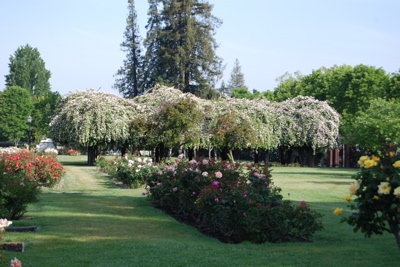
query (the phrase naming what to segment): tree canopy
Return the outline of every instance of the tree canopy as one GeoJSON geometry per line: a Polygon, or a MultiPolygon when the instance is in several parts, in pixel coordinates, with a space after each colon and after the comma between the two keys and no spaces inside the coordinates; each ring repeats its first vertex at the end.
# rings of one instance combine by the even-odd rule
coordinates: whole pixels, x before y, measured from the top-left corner
{"type": "MultiPolygon", "coordinates": [[[[135,107],[134,103],[111,94],[102,93],[94,90],[89,90],[81,92],[73,93],[63,100],[56,114],[50,124],[52,136],[56,141],[65,144],[71,144],[90,148],[93,150],[101,146],[106,147],[113,145],[122,145],[129,141],[130,135],[129,124],[135,113],[135,107]]],[[[95,159],[89,158],[89,164],[93,163],[95,159]]]]}
{"type": "Polygon", "coordinates": [[[38,96],[46,94],[50,91],[50,85],[49,80],[51,76],[50,71],[45,68],[45,63],[41,57],[39,52],[37,48],[34,48],[28,45],[26,45],[18,48],[13,55],[10,56],[9,70],[9,74],[5,76],[6,80],[6,86],[18,86],[26,89],[30,91],[33,96],[38,96]]]}
{"type": "Polygon", "coordinates": [[[359,146],[370,151],[372,153],[378,154],[387,149],[386,145],[396,146],[400,146],[400,131],[399,133],[400,125],[400,103],[394,100],[374,99],[368,109],[360,113],[356,118],[352,127],[346,128],[346,132],[348,136],[347,140],[350,144],[359,146]]]}

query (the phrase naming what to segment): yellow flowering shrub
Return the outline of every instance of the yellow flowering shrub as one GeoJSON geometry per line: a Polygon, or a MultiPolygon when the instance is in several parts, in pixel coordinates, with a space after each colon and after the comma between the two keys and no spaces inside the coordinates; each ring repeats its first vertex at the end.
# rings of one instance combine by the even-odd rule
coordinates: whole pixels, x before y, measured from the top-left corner
{"type": "MultiPolygon", "coordinates": [[[[384,232],[392,233],[395,237],[398,246],[400,247],[400,155],[392,152],[387,153],[381,158],[374,156],[363,156],[359,158],[360,171],[353,177],[355,180],[349,187],[350,196],[346,196],[345,200],[349,202],[349,206],[352,212],[349,216],[343,218],[343,220],[353,226],[355,231],[360,231],[369,237],[374,234],[381,234],[384,232]]],[[[339,207],[332,212],[337,215],[341,215],[343,211],[339,207]]]]}

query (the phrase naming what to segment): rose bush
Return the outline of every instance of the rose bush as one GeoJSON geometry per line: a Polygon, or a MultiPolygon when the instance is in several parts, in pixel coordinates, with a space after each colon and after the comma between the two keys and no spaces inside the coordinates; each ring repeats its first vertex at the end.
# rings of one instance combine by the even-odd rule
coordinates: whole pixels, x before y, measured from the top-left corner
{"type": "Polygon", "coordinates": [[[247,240],[259,243],[268,241],[272,242],[310,240],[315,231],[322,229],[322,225],[320,221],[320,214],[314,211],[304,201],[297,205],[287,201],[283,201],[279,188],[274,186],[268,169],[262,166],[250,164],[245,165],[204,160],[200,161],[192,160],[188,162],[180,161],[172,165],[166,166],[153,174],[147,181],[149,197],[153,204],[180,220],[193,225],[206,234],[213,236],[224,242],[237,243],[247,240]]]}
{"type": "Polygon", "coordinates": [[[99,156],[96,161],[96,164],[100,169],[121,182],[126,186],[130,188],[137,188],[145,184],[146,177],[152,173],[153,169],[152,159],[147,157],[134,157],[132,156],[116,157],[112,159],[107,159],[103,156],[99,156]]]}
{"type": "Polygon", "coordinates": [[[62,165],[55,160],[54,157],[45,155],[41,156],[27,150],[21,150],[11,153],[4,153],[0,154],[0,217],[5,217],[13,219],[19,219],[26,211],[27,205],[37,200],[41,187],[51,187],[60,181],[61,177],[64,173],[64,169],[62,165]]]}
{"type": "MultiPolygon", "coordinates": [[[[350,187],[350,195],[345,197],[345,200],[350,202],[349,206],[352,211],[351,215],[342,219],[353,226],[355,231],[360,231],[369,237],[375,234],[383,234],[383,232],[388,232],[394,235],[398,246],[400,247],[400,154],[396,155],[393,151],[384,154],[381,158],[374,156],[363,156],[359,159],[360,171],[353,177],[355,181],[350,187]]],[[[333,213],[340,215],[339,211],[333,213]]]]}

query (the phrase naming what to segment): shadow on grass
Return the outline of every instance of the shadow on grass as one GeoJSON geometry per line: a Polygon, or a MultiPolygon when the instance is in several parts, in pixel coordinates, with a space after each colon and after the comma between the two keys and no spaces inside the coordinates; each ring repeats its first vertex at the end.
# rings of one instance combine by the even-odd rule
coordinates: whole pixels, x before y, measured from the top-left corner
{"type": "Polygon", "coordinates": [[[356,169],[339,169],[323,168],[319,168],[311,169],[312,171],[311,172],[309,167],[303,171],[299,170],[293,171],[280,171],[283,169],[276,170],[276,172],[273,168],[271,172],[272,176],[274,176],[274,174],[278,175],[286,175],[292,177],[298,176],[307,177],[316,177],[332,179],[338,178],[339,179],[351,179],[352,175],[356,174],[356,169]]]}

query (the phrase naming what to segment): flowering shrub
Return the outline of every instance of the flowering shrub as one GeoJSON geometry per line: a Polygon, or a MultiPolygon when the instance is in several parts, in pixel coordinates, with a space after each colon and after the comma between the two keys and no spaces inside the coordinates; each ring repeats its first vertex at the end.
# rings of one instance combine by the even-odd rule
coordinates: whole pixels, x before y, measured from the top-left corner
{"type": "Polygon", "coordinates": [[[124,157],[115,157],[114,159],[108,160],[103,156],[99,156],[96,162],[97,166],[103,171],[107,173],[112,177],[120,181],[125,185],[131,188],[137,188],[144,184],[146,177],[152,173],[153,167],[152,160],[151,158],[126,156],[124,157]]]}
{"type": "Polygon", "coordinates": [[[71,149],[70,148],[67,152],[68,155],[72,156],[76,156],[80,155],[80,152],[77,150],[71,149]]]}
{"type": "Polygon", "coordinates": [[[215,162],[205,160],[198,162],[193,160],[188,162],[180,161],[173,165],[167,166],[150,176],[147,181],[149,191],[146,191],[153,204],[179,219],[195,226],[201,231],[217,238],[222,241],[235,243],[247,240],[259,243],[268,241],[272,242],[287,241],[310,240],[314,232],[322,228],[318,213],[312,211],[305,202],[295,205],[288,201],[283,201],[279,189],[273,185],[270,174],[266,168],[250,164],[246,166],[231,163],[215,162]]]}
{"type": "MultiPolygon", "coordinates": [[[[369,237],[374,234],[381,234],[386,231],[394,235],[398,246],[400,247],[400,155],[396,155],[392,152],[388,152],[385,156],[381,158],[374,156],[362,156],[358,162],[361,168],[359,172],[353,177],[355,181],[350,187],[349,191],[350,195],[345,197],[346,201],[350,202],[349,206],[353,212],[350,216],[343,218],[343,220],[353,226],[355,231],[360,231],[369,237]]],[[[333,213],[340,215],[342,210],[338,208],[333,213]]]]}
{"type": "Polygon", "coordinates": [[[56,161],[53,157],[45,156],[40,156],[27,150],[20,150],[13,153],[6,153],[0,154],[0,216],[16,219],[22,216],[25,212],[28,204],[37,200],[37,197],[40,192],[41,187],[52,187],[58,182],[64,173],[64,169],[61,164],[56,161]]]}

